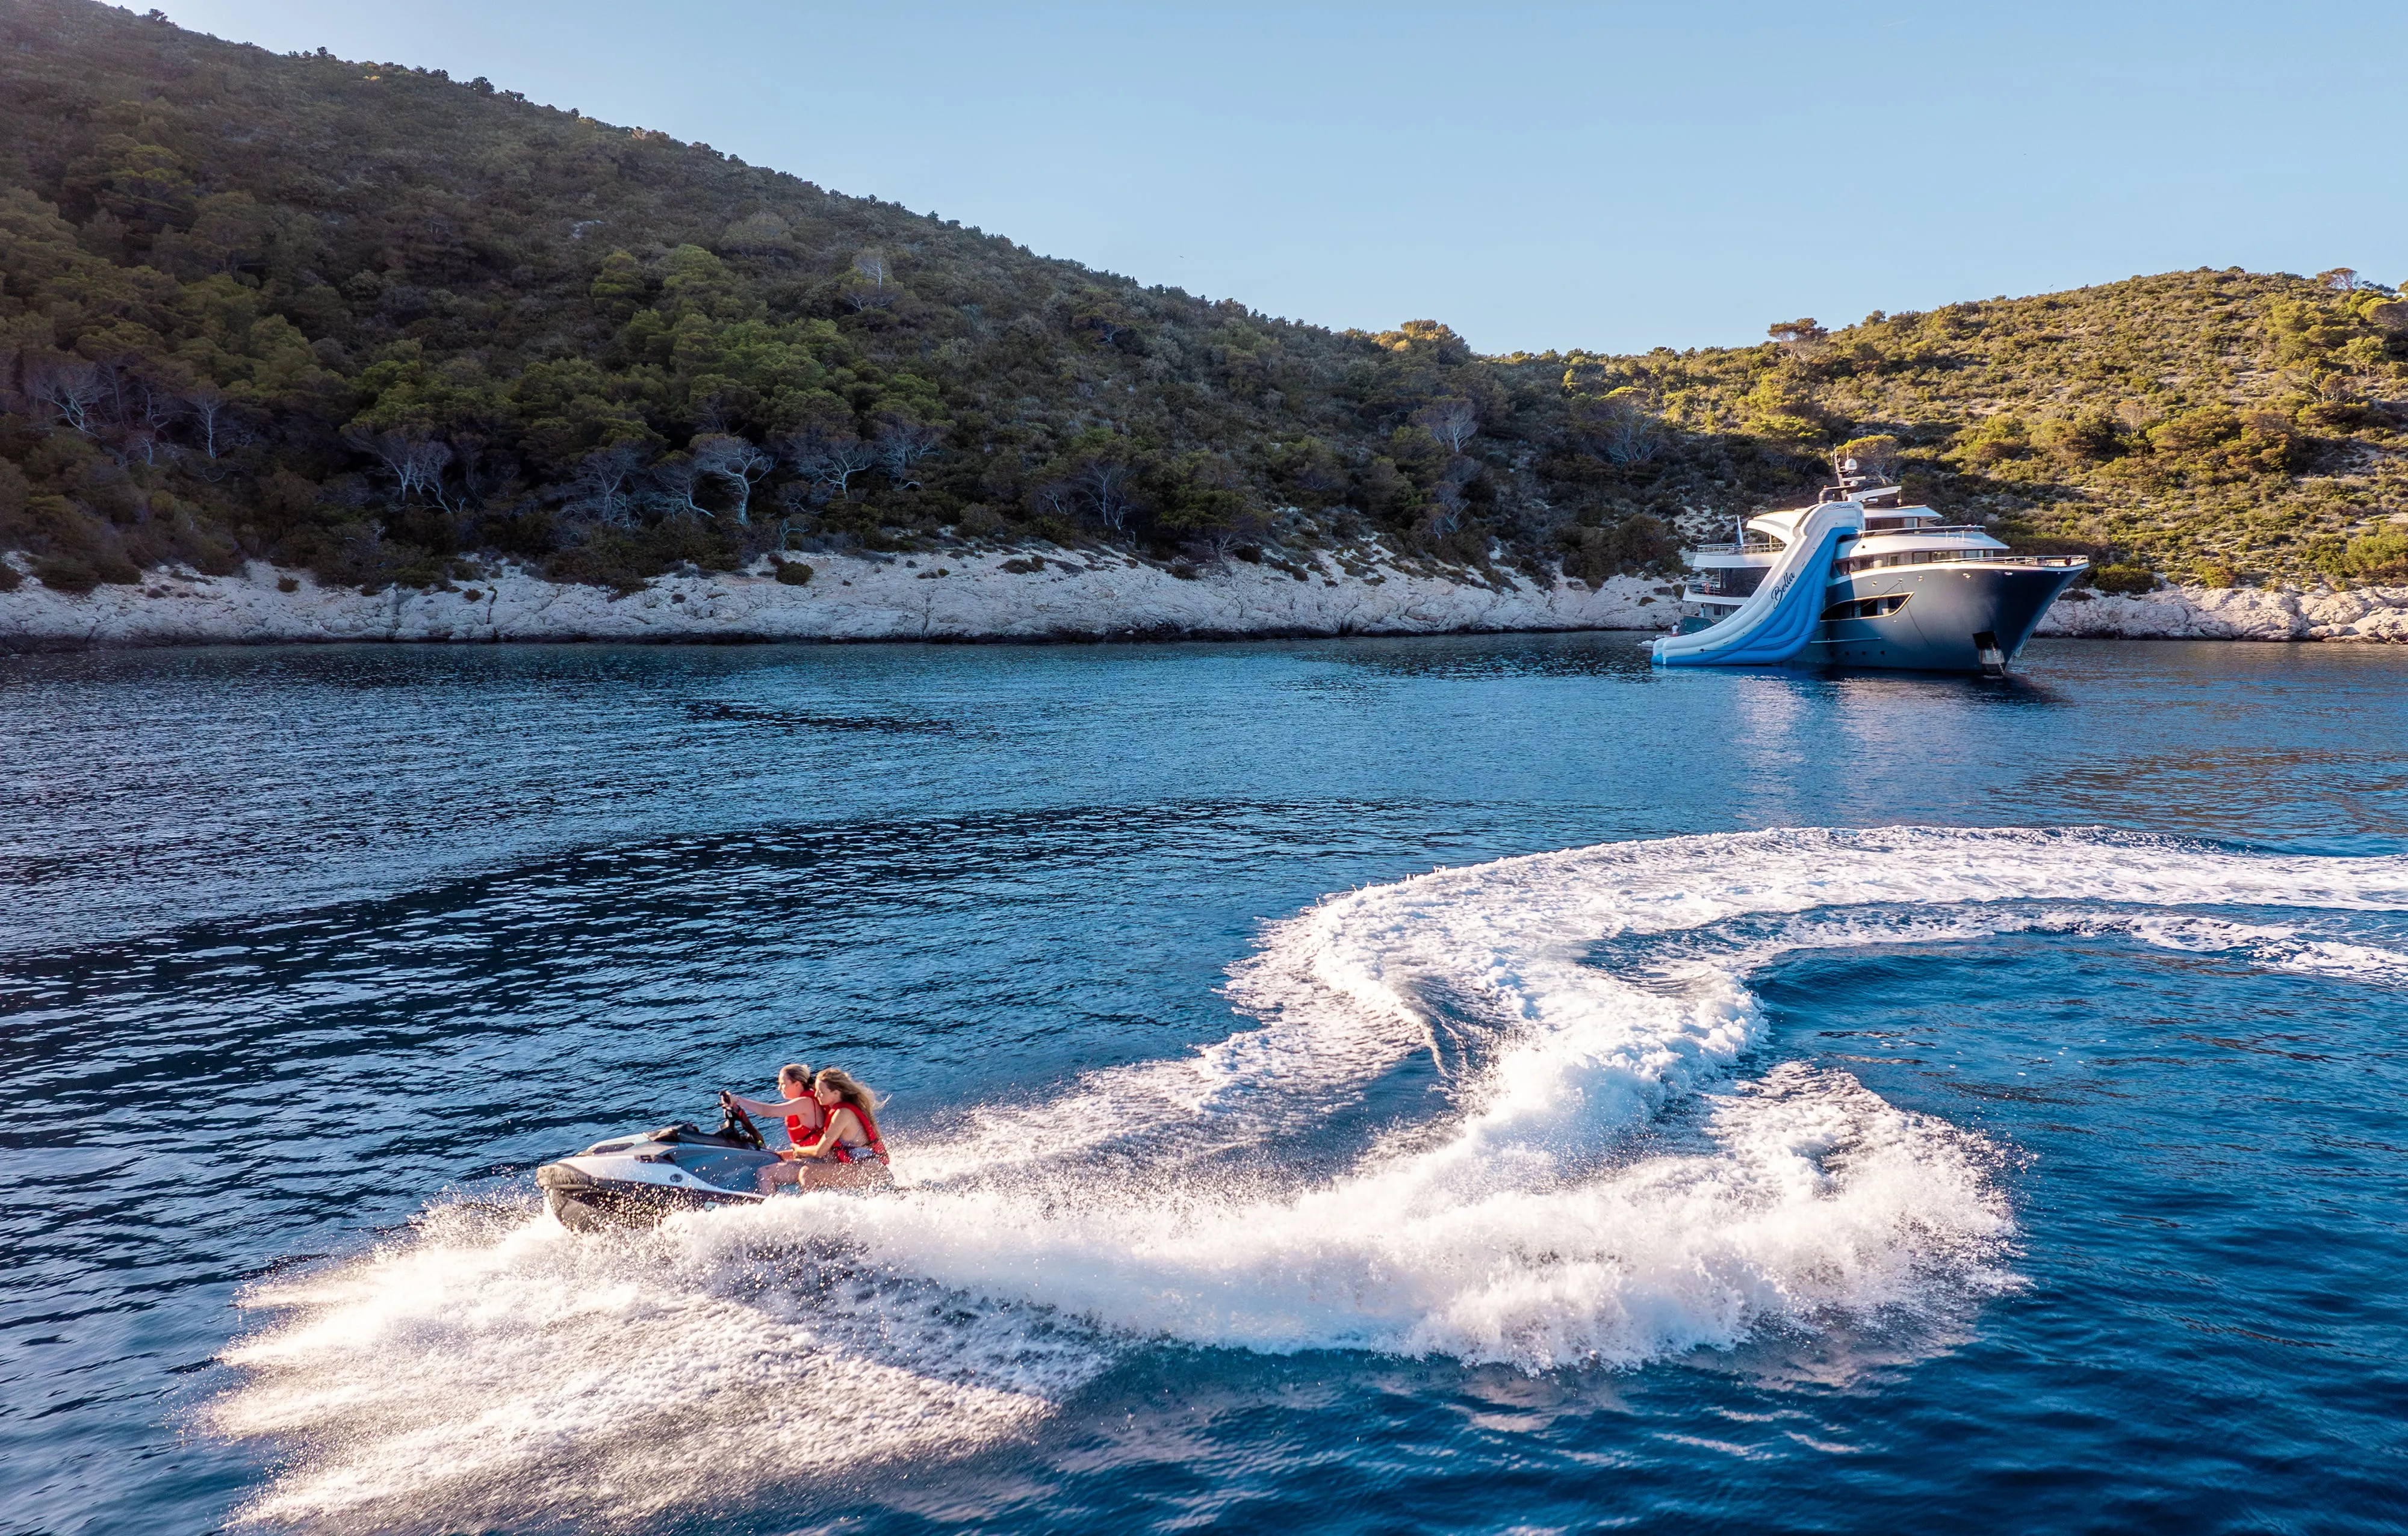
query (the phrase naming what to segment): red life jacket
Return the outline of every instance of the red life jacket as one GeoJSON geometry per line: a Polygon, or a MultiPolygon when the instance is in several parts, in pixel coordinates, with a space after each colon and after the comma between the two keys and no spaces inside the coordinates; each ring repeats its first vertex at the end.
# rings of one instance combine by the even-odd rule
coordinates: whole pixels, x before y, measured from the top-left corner
{"type": "Polygon", "coordinates": [[[872,1155],[881,1165],[891,1161],[872,1116],[863,1106],[850,1099],[828,1111],[827,1128],[833,1160],[842,1163],[867,1161],[872,1155]],[[866,1139],[866,1145],[859,1149],[850,1148],[835,1135],[833,1115],[840,1110],[848,1110],[855,1115],[866,1139]]]}
{"type": "MultiPolygon", "coordinates": [[[[816,1136],[808,1135],[800,1114],[790,1114],[784,1117],[791,1145],[798,1148],[808,1146],[816,1136]]],[[[821,1120],[824,1123],[824,1111],[821,1120]]]]}

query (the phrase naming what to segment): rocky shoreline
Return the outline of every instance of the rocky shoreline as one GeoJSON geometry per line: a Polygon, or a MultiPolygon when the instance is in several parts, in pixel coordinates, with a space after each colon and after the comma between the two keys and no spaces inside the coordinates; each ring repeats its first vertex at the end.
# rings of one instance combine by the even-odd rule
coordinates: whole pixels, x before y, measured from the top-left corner
{"type": "Polygon", "coordinates": [[[1563,580],[1545,589],[1518,577],[1485,585],[1325,555],[1295,562],[1176,570],[1104,553],[1045,550],[956,552],[905,557],[810,555],[810,582],[780,581],[766,562],[744,571],[660,577],[634,594],[552,581],[517,567],[445,590],[362,593],[254,564],[237,576],[156,572],[138,586],[103,586],[80,596],[50,591],[28,577],[0,597],[0,650],[187,644],[365,641],[737,641],[1012,640],[1368,635],[1651,628],[1672,610],[1661,583],[1625,578],[1595,589],[1563,580]]]}
{"type": "Polygon", "coordinates": [[[2172,585],[2145,596],[2111,596],[2074,591],[2060,597],[2036,629],[2038,635],[2085,638],[2168,639],[2408,643],[2408,586],[2365,587],[2344,591],[2286,586],[2217,589],[2172,585]]]}
{"type": "MultiPolygon", "coordinates": [[[[517,567],[450,590],[361,592],[255,565],[234,576],[156,571],[138,586],[107,585],[81,596],[50,590],[27,575],[0,597],[0,651],[189,644],[328,642],[1047,640],[1125,638],[1253,638],[1664,628],[1673,610],[1663,582],[1618,577],[1595,589],[1563,579],[1546,588],[1516,576],[1484,584],[1320,554],[1310,562],[1172,569],[1108,553],[1045,549],[890,557],[815,554],[807,584],[778,581],[768,567],[660,578],[633,594],[550,581],[517,567]]],[[[2038,633],[2062,637],[2408,642],[2408,587],[2329,590],[2169,588],[2143,597],[2069,594],[2045,617],[2038,633]]]]}

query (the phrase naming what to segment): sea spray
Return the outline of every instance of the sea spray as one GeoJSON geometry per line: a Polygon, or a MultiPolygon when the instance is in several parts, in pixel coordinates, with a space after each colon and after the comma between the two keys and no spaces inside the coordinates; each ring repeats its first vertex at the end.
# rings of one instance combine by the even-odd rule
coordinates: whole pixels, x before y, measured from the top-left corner
{"type": "Polygon", "coordinates": [[[208,1423],[223,1434],[275,1437],[301,1454],[248,1512],[253,1518],[342,1530],[442,1529],[543,1516],[609,1528],[673,1508],[703,1512],[797,1478],[824,1478],[866,1462],[958,1455],[1037,1421],[1101,1365],[1099,1351],[1043,1336],[1017,1317],[982,1324],[978,1308],[911,1285],[877,1284],[848,1274],[825,1246],[728,1242],[729,1234],[684,1228],[580,1239],[543,1218],[501,1221],[477,1208],[437,1207],[411,1237],[322,1272],[257,1286],[245,1301],[288,1316],[227,1355],[252,1381],[211,1408],[208,1423]]]}

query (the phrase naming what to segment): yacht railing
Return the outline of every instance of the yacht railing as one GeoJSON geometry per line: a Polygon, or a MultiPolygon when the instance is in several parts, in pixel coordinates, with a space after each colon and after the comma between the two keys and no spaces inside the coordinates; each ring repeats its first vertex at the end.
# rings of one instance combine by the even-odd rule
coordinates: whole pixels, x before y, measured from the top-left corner
{"type": "MultiPolygon", "coordinates": [[[[1841,562],[1885,561],[1893,564],[1919,564],[1970,559],[1997,564],[2057,567],[2088,564],[2088,556],[2021,555],[1979,549],[1939,548],[1883,554],[1842,556],[1841,562]]],[[[1703,544],[1692,547],[1686,552],[1689,555],[1778,553],[1785,545],[1769,542],[1703,544]]],[[[1981,525],[1970,524],[1907,530],[1868,530],[1868,538],[1892,534],[1916,534],[1956,532],[1985,533],[1981,525]]],[[[1876,568],[1869,564],[1853,568],[1876,568]]]]}
{"type": "Polygon", "coordinates": [[[2021,555],[1978,548],[1963,549],[1942,548],[1843,556],[1831,563],[1834,576],[1851,575],[1868,571],[1937,564],[1959,564],[2004,565],[2029,567],[2063,567],[2086,566],[2088,562],[2086,556],[2021,555]]]}

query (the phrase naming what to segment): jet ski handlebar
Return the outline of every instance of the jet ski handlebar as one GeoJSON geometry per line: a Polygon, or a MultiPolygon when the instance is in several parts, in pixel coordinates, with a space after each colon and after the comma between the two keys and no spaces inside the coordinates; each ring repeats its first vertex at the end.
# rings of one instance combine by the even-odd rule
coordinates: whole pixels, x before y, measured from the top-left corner
{"type": "Polygon", "coordinates": [[[738,1138],[755,1150],[766,1150],[766,1141],[744,1110],[726,1090],[721,1090],[718,1096],[724,1117],[718,1133],[738,1138]]]}

